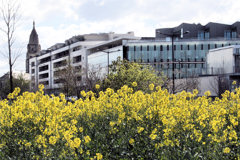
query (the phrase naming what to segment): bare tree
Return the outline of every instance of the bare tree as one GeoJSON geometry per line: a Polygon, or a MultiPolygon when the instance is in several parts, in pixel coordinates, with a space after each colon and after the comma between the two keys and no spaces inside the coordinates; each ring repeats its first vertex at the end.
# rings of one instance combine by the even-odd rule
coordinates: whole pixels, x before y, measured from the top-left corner
{"type": "Polygon", "coordinates": [[[184,90],[187,91],[193,91],[193,90],[198,88],[198,83],[199,85],[198,78],[196,77],[187,77],[189,78],[178,79],[174,80],[176,81],[175,85],[175,89],[176,91],[174,92],[180,92],[184,90]]]}
{"type": "Polygon", "coordinates": [[[217,97],[220,97],[222,93],[226,92],[225,91],[230,89],[229,86],[229,81],[226,77],[219,75],[216,76],[215,75],[213,81],[210,81],[210,86],[213,91],[219,96],[217,97]]]}
{"type": "Polygon", "coordinates": [[[1,20],[0,22],[2,25],[1,27],[0,25],[0,30],[5,34],[7,42],[7,53],[3,52],[2,53],[4,56],[8,58],[9,67],[10,83],[10,90],[12,93],[13,89],[13,81],[12,68],[20,54],[15,54],[13,51],[13,45],[15,42],[15,33],[17,25],[20,19],[20,12],[19,14],[20,5],[17,0],[2,0],[0,6],[0,16],[1,20]]]}
{"type": "MultiPolygon", "coordinates": [[[[194,89],[198,89],[199,82],[198,77],[199,76],[195,73],[192,73],[190,76],[189,74],[187,78],[183,78],[175,79],[175,84],[174,89],[175,87],[175,93],[180,92],[184,90],[186,91],[190,91],[190,92],[194,90],[194,89]]],[[[173,91],[172,83],[172,79],[170,79],[166,82],[168,82],[168,89],[169,91],[173,91]]],[[[186,74],[188,73],[184,71],[175,71],[175,75],[186,74]]]]}
{"type": "Polygon", "coordinates": [[[66,61],[66,67],[65,67],[61,69],[56,70],[54,74],[55,74],[56,80],[59,81],[59,85],[62,90],[67,96],[71,96],[76,95],[79,99],[80,95],[80,90],[83,83],[82,80],[83,70],[81,66],[73,66],[70,61],[66,61]]]}
{"type": "Polygon", "coordinates": [[[88,66],[88,71],[86,79],[85,90],[93,90],[95,89],[95,85],[99,82],[104,78],[102,74],[102,71],[103,69],[100,65],[96,67],[92,66],[88,66]]]}

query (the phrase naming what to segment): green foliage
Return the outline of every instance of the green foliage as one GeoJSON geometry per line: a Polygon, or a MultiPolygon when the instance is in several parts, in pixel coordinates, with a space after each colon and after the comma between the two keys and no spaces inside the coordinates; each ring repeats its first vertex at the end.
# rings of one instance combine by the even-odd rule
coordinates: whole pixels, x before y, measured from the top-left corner
{"type": "Polygon", "coordinates": [[[127,85],[128,86],[132,86],[132,83],[135,82],[138,84],[134,88],[134,90],[141,90],[145,92],[149,92],[149,86],[150,84],[154,84],[156,86],[162,86],[166,84],[167,79],[163,74],[159,74],[154,70],[152,66],[139,64],[139,63],[130,62],[126,60],[120,60],[120,57],[109,66],[109,68],[110,73],[107,77],[102,83],[101,86],[103,90],[110,88],[114,89],[115,91],[121,88],[121,86],[127,85]]]}
{"type": "MultiPolygon", "coordinates": [[[[13,86],[14,88],[19,87],[21,89],[21,93],[26,92],[24,91],[29,91],[29,85],[30,81],[24,79],[23,75],[19,75],[19,76],[15,78],[13,76],[13,86]]],[[[7,96],[10,92],[10,80],[8,74],[2,81],[1,79],[0,86],[1,86],[0,93],[0,98],[6,98],[7,96]]]]}

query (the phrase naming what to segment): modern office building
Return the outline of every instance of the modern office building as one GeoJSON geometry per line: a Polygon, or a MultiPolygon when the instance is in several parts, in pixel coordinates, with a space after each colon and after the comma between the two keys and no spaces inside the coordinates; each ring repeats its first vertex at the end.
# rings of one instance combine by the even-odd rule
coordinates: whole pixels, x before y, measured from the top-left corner
{"type": "Polygon", "coordinates": [[[108,66],[112,64],[112,62],[117,60],[118,56],[119,57],[122,59],[126,59],[124,52],[125,54],[126,52],[126,47],[124,47],[125,42],[129,40],[140,40],[140,37],[137,37],[126,35],[115,39],[114,39],[98,44],[88,48],[87,50],[88,60],[88,70],[89,72],[96,71],[100,72],[99,76],[100,78],[104,78],[109,72],[109,70],[108,66]]]}
{"type": "Polygon", "coordinates": [[[59,69],[66,67],[66,62],[70,61],[72,66],[82,68],[81,77],[79,74],[79,80],[83,86],[89,71],[101,68],[101,77],[104,77],[108,72],[108,65],[119,57],[126,59],[132,62],[139,62],[139,63],[152,65],[158,72],[162,72],[168,77],[172,79],[176,79],[194,77],[204,74],[208,74],[209,70],[209,66],[206,63],[206,56],[210,49],[211,50],[234,45],[240,45],[240,22],[237,22],[231,25],[215,23],[209,23],[204,26],[200,24],[189,24],[185,23],[173,28],[168,28],[156,29],[156,37],[146,37],[138,38],[131,32],[124,34],[107,33],[97,34],[90,34],[75,36],[65,41],[65,43],[59,43],[45,50],[40,50],[40,46],[36,30],[34,25],[33,30],[30,37],[26,62],[27,66],[26,68],[31,76],[31,85],[32,89],[36,88],[40,83],[45,85],[49,91],[55,91],[61,86],[61,80],[55,76],[59,69]]]}
{"type": "MultiPolygon", "coordinates": [[[[39,84],[45,84],[46,93],[58,93],[61,87],[62,83],[62,79],[57,75],[62,69],[66,68],[67,64],[71,64],[74,68],[78,68],[80,70],[77,80],[79,81],[78,85],[84,85],[87,76],[88,60],[87,51],[89,47],[94,46],[98,44],[102,44],[109,41],[110,46],[106,46],[109,48],[115,45],[119,45],[121,38],[125,38],[130,39],[130,37],[134,37],[134,32],[129,32],[126,34],[116,34],[112,32],[111,33],[89,34],[75,36],[65,41],[65,43],[58,43],[50,47],[46,50],[40,50],[40,46],[38,36],[35,27],[34,23],[33,29],[30,36],[26,61],[26,72],[30,74],[31,83],[30,86],[31,90],[36,90],[39,84]]],[[[100,48],[103,49],[108,49],[106,48],[100,48]]]]}
{"type": "Polygon", "coordinates": [[[201,74],[207,70],[206,61],[206,53],[211,49],[223,47],[240,44],[240,22],[237,22],[231,25],[228,25],[211,22],[204,26],[200,24],[191,24],[183,23],[177,27],[171,28],[156,29],[156,34],[155,38],[144,38],[140,40],[129,40],[123,45],[127,48],[125,55],[129,61],[133,61],[152,65],[158,72],[164,72],[170,79],[174,75],[175,78],[185,78],[190,77],[197,76],[201,74]],[[172,47],[174,51],[174,59],[172,58],[173,56],[172,47]],[[172,41],[171,37],[173,37],[173,48],[172,45],[172,41]],[[183,34],[187,32],[189,34],[183,34]]]}

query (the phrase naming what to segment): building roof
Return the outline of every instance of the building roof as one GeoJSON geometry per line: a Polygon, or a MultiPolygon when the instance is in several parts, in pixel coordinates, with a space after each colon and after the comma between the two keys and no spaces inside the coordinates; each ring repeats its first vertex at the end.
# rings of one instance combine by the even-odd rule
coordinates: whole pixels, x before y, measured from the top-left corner
{"type": "Polygon", "coordinates": [[[32,31],[30,35],[29,42],[29,44],[37,44],[38,45],[39,44],[39,40],[38,35],[35,28],[35,22],[33,22],[33,27],[32,31]]]}
{"type": "Polygon", "coordinates": [[[185,31],[189,31],[187,35],[186,33],[183,38],[186,39],[198,38],[199,33],[204,33],[204,32],[208,33],[208,38],[206,39],[219,38],[224,38],[225,34],[225,31],[229,31],[234,32],[236,33],[236,37],[233,38],[240,38],[240,22],[236,22],[232,24],[226,24],[211,22],[210,22],[205,25],[201,25],[199,22],[198,24],[192,23],[194,24],[187,23],[183,23],[176,27],[170,28],[164,28],[156,29],[156,38],[164,39],[165,38],[170,36],[168,35],[171,35],[176,32],[177,34],[178,32],[179,36],[182,29],[184,34],[185,31]]]}

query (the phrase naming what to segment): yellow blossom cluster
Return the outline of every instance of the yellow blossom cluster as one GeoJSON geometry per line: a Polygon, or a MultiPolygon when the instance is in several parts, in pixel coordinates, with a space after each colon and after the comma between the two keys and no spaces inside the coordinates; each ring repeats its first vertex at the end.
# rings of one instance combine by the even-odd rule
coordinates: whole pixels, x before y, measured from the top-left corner
{"type": "MultiPolygon", "coordinates": [[[[71,102],[67,102],[64,95],[55,96],[44,95],[42,85],[36,93],[26,92],[19,96],[20,89],[18,88],[4,100],[0,101],[0,148],[1,152],[0,157],[2,159],[12,158],[27,159],[139,159],[178,159],[180,156],[183,159],[219,159],[240,158],[240,140],[239,142],[240,130],[239,124],[240,118],[240,89],[235,89],[235,93],[227,91],[219,98],[214,99],[210,98],[210,91],[201,97],[197,97],[198,91],[194,89],[193,93],[183,91],[177,94],[171,94],[166,90],[151,84],[149,87],[150,93],[145,93],[141,91],[133,92],[132,88],[124,86],[116,92],[109,88],[105,91],[99,91],[98,93],[81,91],[82,98],[71,102]]],[[[138,86],[134,82],[132,86],[138,86]]],[[[101,87],[96,84],[98,90],[101,87]]]]}

